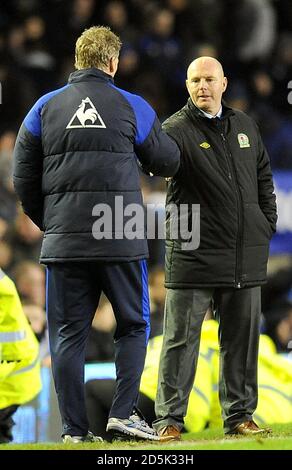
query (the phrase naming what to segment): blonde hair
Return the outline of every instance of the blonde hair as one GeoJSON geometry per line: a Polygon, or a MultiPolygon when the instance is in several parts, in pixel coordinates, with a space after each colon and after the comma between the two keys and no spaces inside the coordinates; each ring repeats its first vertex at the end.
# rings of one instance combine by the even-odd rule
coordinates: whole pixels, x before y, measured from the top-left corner
{"type": "Polygon", "coordinates": [[[85,30],[77,40],[75,50],[75,68],[79,70],[81,69],[94,67],[99,68],[107,67],[111,58],[118,58],[122,43],[119,37],[111,31],[110,27],[99,26],[95,26],[85,30]]]}

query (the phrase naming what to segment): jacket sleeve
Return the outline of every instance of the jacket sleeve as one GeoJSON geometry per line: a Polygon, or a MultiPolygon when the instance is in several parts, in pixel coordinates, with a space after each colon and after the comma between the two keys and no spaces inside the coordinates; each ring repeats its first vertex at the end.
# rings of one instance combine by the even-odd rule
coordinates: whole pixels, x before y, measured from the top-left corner
{"type": "Polygon", "coordinates": [[[163,177],[173,176],[178,170],[180,162],[180,152],[176,142],[167,135],[163,130],[155,112],[147,102],[141,98],[135,102],[136,107],[135,111],[137,124],[137,133],[135,141],[135,151],[144,171],[163,177]]]}
{"type": "Polygon", "coordinates": [[[259,149],[257,165],[258,191],[259,206],[270,224],[272,231],[275,232],[276,230],[277,214],[276,197],[274,191],[273,179],[272,174],[269,157],[261,138],[258,132],[259,138],[259,149]]]}
{"type": "Polygon", "coordinates": [[[32,133],[26,126],[25,120],[18,133],[14,150],[14,158],[13,181],[15,190],[22,204],[24,212],[28,215],[37,226],[42,230],[43,208],[42,181],[43,151],[42,150],[41,137],[32,133]]]}

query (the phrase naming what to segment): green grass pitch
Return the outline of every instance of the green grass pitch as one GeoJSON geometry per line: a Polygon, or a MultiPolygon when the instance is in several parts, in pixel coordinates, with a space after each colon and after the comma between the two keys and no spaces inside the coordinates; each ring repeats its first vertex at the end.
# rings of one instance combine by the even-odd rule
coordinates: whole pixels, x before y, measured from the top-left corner
{"type": "Polygon", "coordinates": [[[224,437],[222,430],[218,429],[206,430],[199,433],[191,433],[183,434],[183,438],[181,442],[175,442],[162,445],[158,443],[134,442],[99,443],[87,444],[73,444],[51,443],[23,444],[16,444],[0,445],[0,450],[110,450],[153,450],[151,451],[162,450],[176,451],[185,450],[192,450],[196,451],[203,450],[292,450],[292,422],[291,424],[275,425],[271,426],[273,433],[266,437],[224,437]]]}

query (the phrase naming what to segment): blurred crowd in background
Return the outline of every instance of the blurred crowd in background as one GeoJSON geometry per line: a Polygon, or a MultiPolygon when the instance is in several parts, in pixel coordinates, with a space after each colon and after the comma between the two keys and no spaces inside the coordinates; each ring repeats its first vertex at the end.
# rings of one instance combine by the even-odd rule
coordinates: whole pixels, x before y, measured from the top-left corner
{"type": "MultiPolygon", "coordinates": [[[[185,79],[187,66],[196,57],[206,55],[216,57],[222,62],[229,84],[225,97],[227,104],[247,112],[257,121],[270,156],[273,169],[292,170],[292,8],[289,0],[95,0],[0,0],[0,78],[2,97],[0,108],[0,266],[15,282],[28,317],[43,347],[44,362],[48,361],[45,308],[45,268],[37,263],[43,234],[22,212],[14,194],[12,182],[12,154],[17,131],[26,113],[40,96],[65,84],[69,75],[74,69],[74,48],[76,39],[84,29],[93,25],[109,25],[123,40],[118,73],[115,79],[116,85],[142,96],[151,103],[162,121],[185,104],[187,97],[185,79]]],[[[268,285],[263,289],[263,328],[275,341],[278,351],[288,352],[292,343],[292,306],[290,302],[292,283],[292,263],[288,260],[270,273],[268,285]]],[[[104,361],[113,359],[112,331],[115,327],[114,317],[106,298],[102,300],[94,321],[87,352],[87,361],[104,361]]],[[[150,246],[150,281],[152,336],[161,333],[165,292],[163,267],[164,257],[163,241],[151,241],[150,246]]],[[[165,203],[165,184],[164,179],[141,176],[145,203],[165,203]]]]}

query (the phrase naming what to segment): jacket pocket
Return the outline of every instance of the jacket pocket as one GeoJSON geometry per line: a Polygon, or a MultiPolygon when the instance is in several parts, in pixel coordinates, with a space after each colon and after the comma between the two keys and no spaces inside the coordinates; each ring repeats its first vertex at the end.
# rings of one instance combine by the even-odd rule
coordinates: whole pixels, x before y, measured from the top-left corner
{"type": "Polygon", "coordinates": [[[267,219],[261,209],[257,203],[253,203],[251,204],[245,204],[244,209],[244,225],[243,229],[244,233],[244,242],[245,246],[255,246],[264,245],[268,244],[271,238],[273,232],[271,227],[267,219]]]}
{"type": "Polygon", "coordinates": [[[263,220],[263,222],[266,228],[269,239],[272,237],[273,233],[272,227],[271,226],[268,220],[263,212],[259,206],[258,205],[259,211],[263,220]]]}

